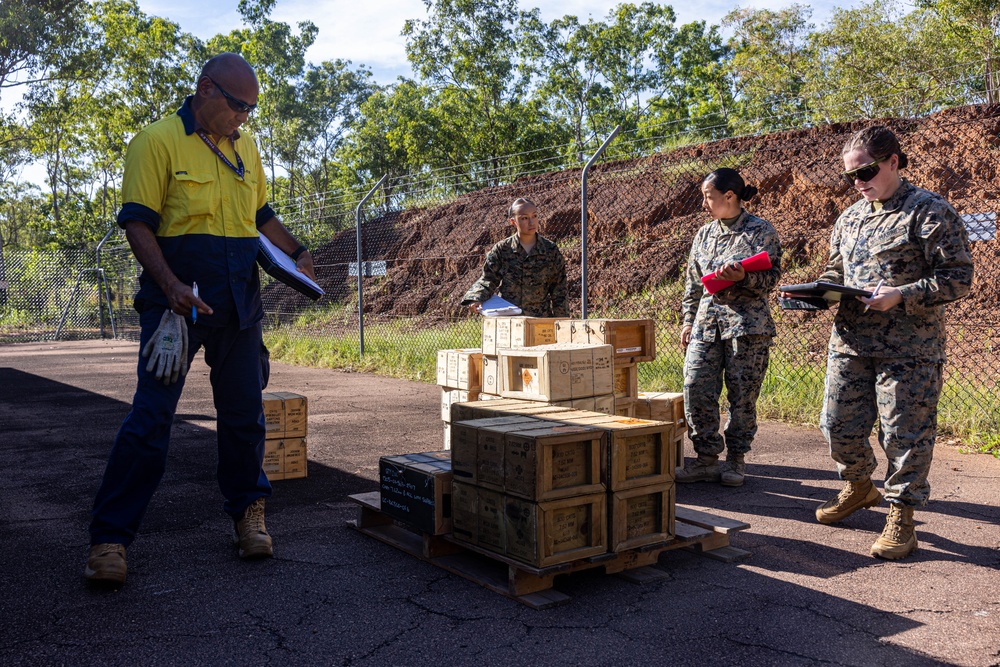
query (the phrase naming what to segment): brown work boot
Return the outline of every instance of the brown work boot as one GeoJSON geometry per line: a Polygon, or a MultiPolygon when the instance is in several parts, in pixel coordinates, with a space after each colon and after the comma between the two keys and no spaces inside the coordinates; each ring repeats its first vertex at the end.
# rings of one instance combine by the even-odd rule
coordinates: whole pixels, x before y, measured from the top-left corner
{"type": "Polygon", "coordinates": [[[746,472],[745,454],[739,454],[727,455],[727,459],[720,467],[720,478],[722,486],[735,487],[743,486],[746,472]]]}
{"type": "Polygon", "coordinates": [[[105,543],[91,546],[84,574],[85,578],[93,582],[105,584],[123,584],[126,579],[127,568],[126,561],[126,553],[124,545],[112,543],[105,543]]]}
{"type": "Polygon", "coordinates": [[[705,455],[699,454],[697,458],[690,461],[682,467],[677,467],[675,471],[675,482],[686,483],[702,481],[720,481],[720,467],[718,463],[718,456],[712,455],[705,455]]]}
{"type": "Polygon", "coordinates": [[[243,518],[235,522],[234,543],[238,545],[240,558],[247,559],[267,558],[273,556],[272,540],[265,527],[264,514],[265,502],[263,498],[259,498],[244,510],[243,518]]]}
{"type": "Polygon", "coordinates": [[[892,560],[904,558],[917,550],[918,545],[915,533],[913,519],[913,508],[896,503],[890,503],[885,526],[881,535],[874,543],[871,548],[871,555],[892,560]]]}
{"type": "Polygon", "coordinates": [[[836,498],[826,502],[816,510],[817,521],[824,524],[828,524],[843,520],[857,510],[863,508],[869,508],[879,504],[882,499],[880,492],[875,488],[870,479],[857,482],[847,481],[845,485],[836,498]]]}

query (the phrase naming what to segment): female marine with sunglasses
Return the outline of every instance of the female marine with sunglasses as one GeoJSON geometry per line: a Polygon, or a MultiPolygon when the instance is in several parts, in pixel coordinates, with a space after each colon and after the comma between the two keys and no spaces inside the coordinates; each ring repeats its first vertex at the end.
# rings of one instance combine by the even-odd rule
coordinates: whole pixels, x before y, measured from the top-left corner
{"type": "Polygon", "coordinates": [[[833,228],[829,261],[821,280],[873,291],[871,298],[842,299],[836,314],[830,342],[821,428],[845,486],[838,496],[816,509],[817,521],[826,524],[841,521],[858,509],[877,506],[883,498],[870,479],[878,464],[868,438],[878,419],[878,440],[889,462],[883,490],[890,505],[884,530],[871,547],[871,555],[893,560],[905,557],[918,548],[913,523],[913,509],[926,504],[929,494],[928,476],[936,434],[937,405],[942,385],[942,368],[945,357],[944,305],[969,294],[973,273],[967,233],[957,213],[943,197],[910,184],[898,174],[909,162],[892,131],[879,125],[852,134],[842,150],[846,179],[863,197],[840,215],[833,228]]]}

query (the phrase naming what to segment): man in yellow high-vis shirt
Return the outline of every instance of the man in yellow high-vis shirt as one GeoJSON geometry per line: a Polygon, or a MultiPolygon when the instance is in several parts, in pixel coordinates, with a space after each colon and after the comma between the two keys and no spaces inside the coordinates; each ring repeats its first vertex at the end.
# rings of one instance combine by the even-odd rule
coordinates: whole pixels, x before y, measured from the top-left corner
{"type": "Polygon", "coordinates": [[[217,474],[226,512],[234,519],[235,539],[241,558],[271,557],[273,544],[264,524],[264,500],[272,491],[262,467],[265,433],[261,395],[270,370],[262,337],[263,312],[256,258],[260,233],[294,258],[300,271],[315,279],[310,253],[285,229],[267,202],[264,169],[253,137],[238,130],[256,106],[259,89],[254,71],[241,56],[225,52],[205,63],[194,92],[176,113],[141,130],[128,145],[123,182],[123,205],[117,219],[143,269],[135,302],[141,326],[137,387],[130,412],[118,432],[94,506],[90,528],[91,547],[84,575],[92,581],[121,585],[126,577],[125,548],[135,539],[141,520],[164,471],[171,427],[188,365],[199,347],[204,347],[217,411],[219,461],[217,474]],[[197,282],[200,297],[191,288],[197,282]]]}

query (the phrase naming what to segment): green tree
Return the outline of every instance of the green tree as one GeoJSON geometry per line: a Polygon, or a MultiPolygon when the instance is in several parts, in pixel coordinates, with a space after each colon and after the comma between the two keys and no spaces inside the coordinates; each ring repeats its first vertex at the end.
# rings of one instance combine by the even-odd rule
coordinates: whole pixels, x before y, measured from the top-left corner
{"type": "Polygon", "coordinates": [[[44,80],[52,76],[60,76],[75,66],[71,57],[73,43],[79,34],[83,18],[84,0],[4,0],[0,5],[0,92],[4,88],[44,80]]]}
{"type": "MultiPolygon", "coordinates": [[[[352,70],[350,61],[336,60],[308,66],[304,77],[294,88],[298,111],[294,116],[301,122],[284,128],[295,133],[277,143],[289,148],[280,154],[288,170],[290,180],[301,171],[303,179],[307,176],[313,192],[324,192],[333,184],[335,156],[349,130],[358,121],[361,105],[371,94],[374,89],[371,72],[363,67],[352,70]]],[[[293,185],[289,183],[289,194],[292,198],[297,194],[293,185]]]]}
{"type": "Polygon", "coordinates": [[[797,125],[809,110],[809,103],[803,96],[813,51],[809,38],[815,26],[809,22],[812,11],[807,5],[795,4],[782,10],[754,9],[735,9],[723,19],[722,26],[734,31],[729,43],[731,54],[726,65],[726,71],[732,81],[739,116],[733,120],[734,129],[740,132],[756,132],[787,128],[797,125]]]}
{"type": "MultiPolygon", "coordinates": [[[[555,20],[542,31],[542,48],[538,57],[541,80],[538,95],[540,101],[570,129],[574,146],[574,158],[584,159],[583,147],[589,137],[603,138],[618,125],[645,138],[664,131],[679,132],[694,126],[719,123],[708,118],[727,111],[730,93],[720,66],[727,52],[715,27],[708,29],[703,21],[674,28],[675,15],[670,7],[650,3],[618,5],[604,21],[591,20],[582,25],[574,15],[555,20]]],[[[634,142],[613,145],[612,152],[646,150],[634,142]]]]}
{"type": "Polygon", "coordinates": [[[954,103],[964,104],[968,96],[963,83],[955,81],[952,65],[959,61],[962,45],[946,31],[941,18],[926,10],[905,11],[891,0],[873,0],[873,2],[851,10],[836,10],[827,29],[812,34],[810,44],[815,53],[803,91],[811,101],[813,118],[819,123],[890,115],[917,116],[954,103]]]}
{"type": "Polygon", "coordinates": [[[438,130],[434,144],[424,163],[428,168],[450,171],[460,189],[483,187],[510,180],[530,163],[543,157],[538,151],[557,143],[560,133],[555,120],[544,115],[540,106],[530,100],[532,69],[524,58],[523,41],[537,38],[529,29],[537,23],[537,11],[523,12],[518,9],[516,0],[424,0],[431,16],[426,20],[408,20],[403,27],[407,56],[415,72],[433,92],[427,107],[431,122],[438,130]],[[517,158],[506,160],[501,158],[517,154],[517,158]]]}
{"type": "Polygon", "coordinates": [[[963,47],[963,60],[979,60],[982,72],[981,88],[985,96],[985,101],[991,105],[1000,101],[1000,0],[918,0],[917,7],[933,10],[936,15],[944,21],[944,27],[952,38],[957,40],[963,47]]]}

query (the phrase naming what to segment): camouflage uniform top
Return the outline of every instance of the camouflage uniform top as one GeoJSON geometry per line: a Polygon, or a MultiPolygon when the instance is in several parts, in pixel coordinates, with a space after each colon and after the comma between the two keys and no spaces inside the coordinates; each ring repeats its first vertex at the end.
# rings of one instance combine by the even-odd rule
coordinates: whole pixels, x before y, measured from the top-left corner
{"type": "Polygon", "coordinates": [[[889,358],[909,357],[938,361],[945,359],[944,305],[966,296],[970,291],[973,269],[967,232],[956,211],[942,196],[904,182],[877,212],[869,201],[862,199],[843,212],[833,227],[829,262],[820,280],[866,289],[873,287],[879,280],[900,290],[904,301],[887,311],[864,310],[864,304],[852,297],[841,301],[835,319],[829,346],[831,350],[857,356],[889,358]]]}
{"type": "Polygon", "coordinates": [[[729,227],[718,219],[706,224],[696,233],[691,250],[686,273],[686,288],[682,303],[684,325],[693,327],[692,340],[715,341],[717,328],[724,340],[746,335],[774,336],[776,332],[766,297],[777,284],[781,273],[781,249],[776,231],[767,221],[743,211],[729,227]],[[767,271],[746,272],[744,280],[711,295],[704,288],[701,277],[717,270],[725,264],[745,259],[762,251],[767,251],[773,266],[767,271]]]}
{"type": "Polygon", "coordinates": [[[487,255],[481,276],[463,297],[463,304],[485,301],[496,292],[504,299],[520,307],[524,315],[534,317],[568,317],[566,271],[564,258],[555,243],[537,234],[535,244],[529,253],[525,252],[516,233],[494,245],[487,255]]]}

